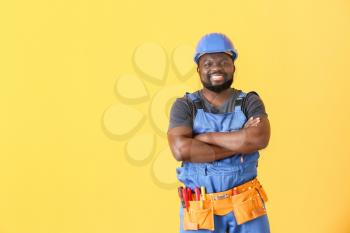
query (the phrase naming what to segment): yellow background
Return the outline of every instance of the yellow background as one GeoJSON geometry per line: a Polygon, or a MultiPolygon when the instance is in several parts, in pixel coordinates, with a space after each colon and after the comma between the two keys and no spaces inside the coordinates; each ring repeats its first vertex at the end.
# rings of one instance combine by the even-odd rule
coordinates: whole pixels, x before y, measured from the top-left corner
{"type": "MultiPolygon", "coordinates": [[[[112,104],[119,101],[114,92],[116,78],[123,73],[134,73],[132,55],[137,46],[148,41],[162,45],[168,54],[180,43],[195,44],[204,33],[216,31],[225,33],[232,39],[238,51],[237,70],[234,87],[258,92],[265,103],[272,129],[270,146],[261,153],[259,175],[271,200],[267,204],[272,232],[281,233],[349,233],[350,195],[349,103],[350,51],[350,2],[345,0],[243,1],[104,1],[3,1],[0,5],[1,40],[0,99],[1,112],[0,117],[0,233],[149,233],[178,232],[178,202],[176,189],[157,184],[151,174],[152,162],[136,165],[127,160],[124,149],[127,139],[117,140],[107,136],[101,125],[104,111],[112,104]]],[[[171,68],[164,86],[148,85],[150,96],[168,85],[179,83],[171,68]]],[[[167,144],[165,138],[158,135],[157,152],[167,144]]],[[[188,83],[193,87],[198,86],[198,77],[194,75],[188,83]]],[[[147,119],[143,131],[153,133],[153,129],[147,119]]],[[[171,176],[175,176],[175,163],[168,171],[171,176]]],[[[141,107],[135,107],[147,113],[147,102],[141,107]]]]}

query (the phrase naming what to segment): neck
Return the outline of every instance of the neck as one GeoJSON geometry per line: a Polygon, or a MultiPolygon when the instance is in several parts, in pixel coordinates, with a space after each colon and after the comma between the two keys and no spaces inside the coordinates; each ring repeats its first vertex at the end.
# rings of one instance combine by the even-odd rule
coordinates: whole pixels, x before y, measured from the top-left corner
{"type": "Polygon", "coordinates": [[[233,89],[231,88],[229,88],[219,93],[214,92],[204,87],[203,88],[201,91],[204,96],[211,104],[215,105],[219,105],[225,101],[228,97],[230,97],[233,92],[233,89]]]}

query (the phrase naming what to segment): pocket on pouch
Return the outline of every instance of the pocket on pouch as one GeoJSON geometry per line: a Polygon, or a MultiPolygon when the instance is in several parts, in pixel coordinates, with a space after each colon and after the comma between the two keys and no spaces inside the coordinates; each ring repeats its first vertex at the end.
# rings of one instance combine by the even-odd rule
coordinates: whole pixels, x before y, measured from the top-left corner
{"type": "Polygon", "coordinates": [[[184,212],[184,217],[183,222],[184,230],[194,230],[203,229],[214,230],[214,217],[213,208],[212,204],[210,200],[205,200],[207,201],[203,201],[203,208],[201,207],[200,202],[201,201],[190,201],[190,206],[188,210],[185,207],[184,212]]]}
{"type": "Polygon", "coordinates": [[[230,197],[229,197],[218,200],[214,200],[213,202],[214,208],[214,214],[217,215],[222,216],[226,215],[231,212],[232,212],[232,202],[230,197]]]}
{"type": "Polygon", "coordinates": [[[255,188],[246,191],[237,195],[232,196],[233,211],[237,222],[237,224],[242,224],[266,214],[266,209],[265,209],[263,201],[260,196],[257,190],[255,188]]]}

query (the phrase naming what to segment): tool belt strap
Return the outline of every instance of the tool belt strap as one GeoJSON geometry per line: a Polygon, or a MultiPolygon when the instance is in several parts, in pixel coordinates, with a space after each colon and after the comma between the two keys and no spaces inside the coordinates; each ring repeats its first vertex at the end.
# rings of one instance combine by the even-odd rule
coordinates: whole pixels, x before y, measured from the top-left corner
{"type": "Polygon", "coordinates": [[[214,215],[219,215],[223,216],[233,211],[236,220],[239,225],[252,220],[266,214],[264,202],[268,200],[264,190],[257,179],[253,179],[243,184],[223,192],[209,193],[205,195],[205,200],[193,201],[189,201],[189,208],[184,208],[184,230],[190,230],[207,229],[213,231],[214,229],[214,215]]]}
{"type": "Polygon", "coordinates": [[[261,195],[265,202],[266,200],[267,202],[267,196],[262,194],[266,194],[265,193],[262,188],[262,186],[256,177],[255,179],[249,181],[241,185],[234,187],[233,188],[226,191],[214,193],[210,193],[206,194],[206,199],[209,200],[218,200],[226,198],[230,198],[235,192],[238,193],[242,193],[248,190],[255,188],[259,191],[260,194],[260,191],[262,195],[261,195]]]}
{"type": "MultiPolygon", "coordinates": [[[[231,189],[226,191],[214,193],[210,193],[206,194],[206,202],[211,202],[211,204],[215,214],[220,215],[225,215],[231,211],[232,211],[233,205],[238,204],[243,201],[249,199],[247,198],[252,198],[252,194],[256,196],[255,198],[260,199],[265,202],[268,200],[267,196],[264,190],[259,181],[255,177],[255,179],[249,181],[241,185],[234,187],[231,189]]],[[[196,203],[190,203],[190,205],[196,203]]]]}

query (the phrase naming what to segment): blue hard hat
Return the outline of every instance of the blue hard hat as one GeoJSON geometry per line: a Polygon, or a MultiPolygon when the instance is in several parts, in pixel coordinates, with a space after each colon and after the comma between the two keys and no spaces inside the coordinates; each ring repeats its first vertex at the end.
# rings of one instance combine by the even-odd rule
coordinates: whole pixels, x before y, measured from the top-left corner
{"type": "Polygon", "coordinates": [[[219,33],[211,33],[206,35],[201,38],[197,45],[196,50],[194,57],[194,61],[198,64],[199,58],[203,55],[209,53],[213,53],[224,52],[228,54],[232,57],[233,60],[235,60],[237,56],[237,52],[229,38],[223,34],[219,33]]]}

